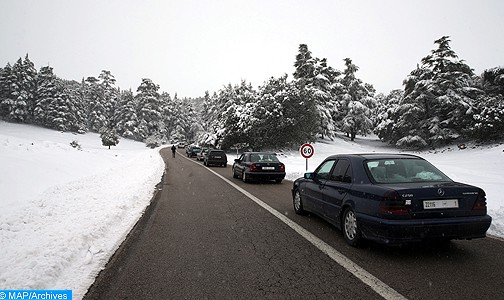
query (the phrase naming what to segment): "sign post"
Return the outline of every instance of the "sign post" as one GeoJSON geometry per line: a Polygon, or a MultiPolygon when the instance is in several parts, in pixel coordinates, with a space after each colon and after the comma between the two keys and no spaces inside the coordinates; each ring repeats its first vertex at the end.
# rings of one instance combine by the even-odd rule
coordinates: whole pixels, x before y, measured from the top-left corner
{"type": "Polygon", "coordinates": [[[314,153],[314,149],[312,145],[306,143],[301,146],[300,151],[301,155],[306,159],[306,171],[308,171],[308,160],[314,153]]]}

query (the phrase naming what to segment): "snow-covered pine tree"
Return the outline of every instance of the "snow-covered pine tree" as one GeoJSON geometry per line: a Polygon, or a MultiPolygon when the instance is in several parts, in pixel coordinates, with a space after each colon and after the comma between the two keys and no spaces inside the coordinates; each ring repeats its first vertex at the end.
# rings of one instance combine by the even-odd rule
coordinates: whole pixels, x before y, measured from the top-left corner
{"type": "Polygon", "coordinates": [[[504,67],[497,67],[491,69],[485,70],[481,76],[481,86],[485,93],[477,99],[475,112],[473,116],[474,121],[471,127],[471,135],[472,137],[483,141],[500,139],[504,137],[504,67]]]}
{"type": "Polygon", "coordinates": [[[16,79],[13,73],[10,63],[7,63],[5,67],[0,70],[0,118],[7,119],[9,118],[10,113],[13,106],[15,97],[13,93],[14,92],[13,87],[16,79]]]}
{"type": "Polygon", "coordinates": [[[250,129],[250,120],[252,116],[252,113],[257,102],[257,93],[249,83],[243,81],[238,85],[233,86],[230,84],[219,92],[219,102],[224,104],[219,113],[218,122],[222,127],[218,130],[218,134],[221,138],[220,143],[220,147],[225,148],[230,148],[234,145],[239,144],[248,144],[249,142],[248,132],[250,129]]]}
{"type": "Polygon", "coordinates": [[[34,115],[33,114],[34,122],[37,124],[51,128],[53,124],[52,120],[55,113],[53,104],[58,93],[56,85],[56,77],[53,72],[53,68],[49,66],[41,67],[38,77],[37,92],[37,98],[35,102],[34,115]]]}
{"type": "Polygon", "coordinates": [[[402,90],[392,90],[387,96],[381,95],[377,97],[377,106],[374,112],[376,116],[374,120],[375,127],[374,132],[381,140],[385,141],[390,142],[390,137],[393,136],[396,130],[395,127],[396,126],[395,122],[398,118],[398,112],[397,112],[400,102],[403,97],[404,91],[402,90]]]}
{"type": "Polygon", "coordinates": [[[99,76],[100,82],[99,84],[101,88],[102,100],[102,104],[103,104],[107,127],[111,128],[115,128],[115,110],[117,106],[117,99],[119,91],[115,86],[116,81],[114,77],[109,70],[102,70],[99,76]]]}
{"type": "Polygon", "coordinates": [[[20,59],[12,66],[11,93],[12,97],[4,103],[9,105],[7,119],[16,122],[28,122],[32,119],[32,115],[34,106],[34,97],[36,89],[36,77],[37,73],[27,54],[24,60],[20,59]]]}
{"type": "Polygon", "coordinates": [[[250,144],[255,148],[271,148],[294,147],[306,142],[314,141],[318,127],[318,115],[315,104],[314,98],[307,96],[308,90],[295,81],[287,82],[287,73],[285,75],[279,78],[270,78],[264,85],[259,88],[259,102],[256,106],[252,126],[254,134],[250,144]]]}
{"type": "Polygon", "coordinates": [[[85,79],[87,84],[86,93],[87,91],[86,99],[88,111],[87,114],[88,127],[90,131],[99,132],[100,128],[107,127],[107,110],[103,102],[104,102],[102,90],[101,86],[99,84],[99,79],[92,76],[85,79]]]}
{"type": "Polygon", "coordinates": [[[102,143],[103,146],[108,146],[108,150],[112,146],[116,146],[119,142],[119,137],[115,129],[113,128],[112,128],[105,127],[100,130],[100,136],[102,143]]]}
{"type": "Polygon", "coordinates": [[[71,89],[67,88],[71,85],[70,81],[59,80],[53,72],[53,68],[49,66],[41,67],[38,77],[37,100],[35,104],[34,115],[34,121],[38,124],[50,128],[62,131],[70,131],[85,132],[84,121],[82,117],[83,109],[79,107],[79,103],[76,99],[72,97],[71,89]]]}
{"type": "Polygon", "coordinates": [[[472,70],[463,60],[459,60],[456,54],[449,46],[449,36],[444,36],[434,42],[439,47],[431,51],[431,54],[422,59],[422,65],[417,67],[404,82],[405,88],[404,98],[400,105],[400,116],[397,125],[399,136],[391,138],[398,146],[417,147],[423,147],[428,145],[435,146],[442,145],[460,137],[463,132],[471,124],[474,111],[474,101],[482,91],[477,88],[474,74],[472,70]]]}
{"type": "Polygon", "coordinates": [[[336,128],[335,117],[338,113],[339,109],[334,93],[337,89],[338,83],[337,77],[342,73],[327,65],[327,60],[313,57],[306,44],[300,44],[298,55],[296,55],[294,78],[298,87],[307,90],[302,92],[308,97],[312,97],[319,115],[318,123],[319,127],[318,132],[322,138],[327,137],[331,138],[335,133],[336,128]]]}
{"type": "Polygon", "coordinates": [[[210,94],[207,90],[203,102],[203,107],[201,116],[203,123],[203,131],[199,140],[200,145],[206,145],[214,147],[219,143],[220,138],[217,134],[220,127],[218,118],[220,113],[219,110],[218,97],[217,92],[214,92],[211,97],[210,94]]]}
{"type": "Polygon", "coordinates": [[[365,84],[359,79],[355,75],[359,68],[354,64],[350,58],[344,59],[346,68],[343,72],[343,77],[341,81],[343,88],[343,93],[339,96],[341,111],[343,118],[340,123],[340,128],[349,135],[352,141],[354,140],[357,134],[365,135],[370,133],[373,125],[371,118],[372,109],[376,106],[376,101],[374,98],[375,89],[369,84],[365,84]]]}
{"type": "Polygon", "coordinates": [[[184,126],[183,127],[185,140],[191,140],[189,141],[195,140],[197,133],[201,131],[202,129],[198,116],[195,110],[193,99],[182,98],[180,102],[180,118],[183,122],[184,126]]]}
{"type": "Polygon", "coordinates": [[[338,81],[337,77],[342,73],[327,65],[327,61],[325,58],[321,60],[316,59],[314,78],[309,81],[312,83],[307,85],[310,94],[313,95],[316,106],[319,116],[319,127],[318,132],[322,138],[327,137],[332,139],[337,129],[337,125],[335,121],[335,116],[337,116],[339,112],[339,106],[334,93],[335,89],[334,88],[338,81]]]}
{"type": "Polygon", "coordinates": [[[315,60],[312,56],[311,51],[308,50],[308,46],[305,44],[299,44],[298,54],[296,56],[296,60],[294,64],[295,70],[293,74],[294,78],[302,85],[310,84],[312,79],[314,78],[315,66],[315,60]]]}
{"type": "Polygon", "coordinates": [[[87,126],[87,114],[85,86],[86,86],[84,79],[81,83],[74,80],[64,80],[58,78],[58,81],[62,88],[65,94],[68,95],[70,103],[70,108],[72,112],[72,117],[69,126],[70,130],[74,132],[80,133],[84,133],[88,131],[87,126]]]}
{"type": "Polygon", "coordinates": [[[27,94],[27,105],[29,116],[28,122],[32,122],[33,116],[33,111],[35,106],[35,102],[37,86],[37,71],[33,62],[29,58],[27,53],[23,61],[23,68],[25,76],[24,78],[23,87],[27,94]]]}
{"type": "Polygon", "coordinates": [[[137,105],[136,101],[131,90],[120,91],[119,95],[115,117],[116,130],[119,135],[126,138],[137,140],[142,140],[139,135],[138,128],[137,105]]]}
{"type": "Polygon", "coordinates": [[[158,91],[160,86],[156,84],[150,79],[144,78],[137,90],[137,94],[135,98],[138,105],[137,109],[138,125],[138,129],[139,137],[144,140],[151,136],[158,136],[164,133],[164,126],[162,114],[163,112],[163,106],[158,91]]]}

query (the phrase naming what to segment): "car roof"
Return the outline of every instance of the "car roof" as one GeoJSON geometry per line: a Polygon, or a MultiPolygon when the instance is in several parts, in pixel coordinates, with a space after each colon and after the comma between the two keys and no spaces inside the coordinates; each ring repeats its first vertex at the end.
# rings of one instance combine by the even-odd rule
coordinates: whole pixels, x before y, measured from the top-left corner
{"type": "Polygon", "coordinates": [[[245,152],[242,154],[263,154],[274,155],[278,155],[274,152],[261,151],[259,152],[245,152]]]}
{"type": "Polygon", "coordinates": [[[415,155],[410,154],[396,153],[362,153],[360,154],[342,154],[332,155],[326,158],[328,159],[343,158],[343,157],[350,158],[365,160],[384,159],[413,159],[411,158],[424,159],[420,157],[415,155]]]}

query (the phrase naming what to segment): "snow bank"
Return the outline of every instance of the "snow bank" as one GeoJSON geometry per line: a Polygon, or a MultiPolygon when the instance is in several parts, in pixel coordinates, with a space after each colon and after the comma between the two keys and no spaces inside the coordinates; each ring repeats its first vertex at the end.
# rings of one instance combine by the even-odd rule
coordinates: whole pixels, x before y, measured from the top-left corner
{"type": "Polygon", "coordinates": [[[101,141],[97,134],[76,135],[47,130],[31,126],[0,122],[0,166],[0,188],[2,192],[0,203],[0,242],[2,249],[0,260],[0,286],[5,289],[72,289],[76,300],[81,298],[99,271],[103,267],[141,215],[152,197],[155,185],[160,182],[164,168],[164,164],[157,151],[145,148],[144,144],[121,140],[118,146],[110,150],[100,145],[101,141]],[[77,139],[83,150],[72,148],[69,143],[77,139]]]}

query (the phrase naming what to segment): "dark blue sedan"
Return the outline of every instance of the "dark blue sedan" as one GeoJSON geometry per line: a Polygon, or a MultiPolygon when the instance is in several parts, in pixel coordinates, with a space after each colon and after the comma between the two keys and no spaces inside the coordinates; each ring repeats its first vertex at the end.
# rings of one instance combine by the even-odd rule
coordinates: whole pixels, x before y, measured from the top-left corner
{"type": "Polygon", "coordinates": [[[487,215],[486,198],[485,193],[481,188],[453,181],[430,163],[419,156],[403,154],[349,154],[329,156],[311,173],[306,173],[294,182],[292,192],[294,209],[297,214],[311,212],[320,216],[342,230],[345,239],[351,246],[357,246],[365,239],[387,244],[396,244],[428,240],[442,240],[484,238],[491,223],[491,217],[487,215]]]}

